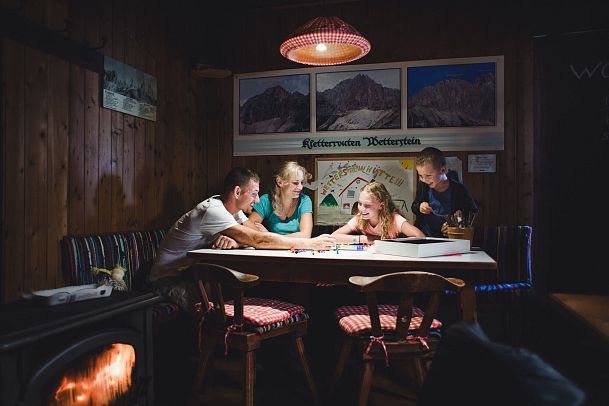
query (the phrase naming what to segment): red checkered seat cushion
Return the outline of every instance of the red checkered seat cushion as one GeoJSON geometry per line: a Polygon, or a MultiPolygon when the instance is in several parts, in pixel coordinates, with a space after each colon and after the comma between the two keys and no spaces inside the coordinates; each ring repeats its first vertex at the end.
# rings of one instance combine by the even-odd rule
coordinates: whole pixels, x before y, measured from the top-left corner
{"type": "MultiPolygon", "coordinates": [[[[245,323],[255,326],[262,326],[284,321],[298,314],[306,312],[302,306],[278,300],[262,298],[246,297],[244,300],[244,311],[243,317],[245,323]]],[[[228,317],[234,317],[234,305],[232,300],[225,303],[225,312],[228,317]]]]}
{"type": "MultiPolygon", "coordinates": [[[[272,299],[249,297],[244,297],[243,321],[248,330],[252,330],[261,334],[276,328],[309,319],[304,307],[291,303],[272,299]]],[[[230,300],[225,303],[225,313],[230,322],[234,315],[234,301],[230,300]]],[[[196,305],[198,311],[200,311],[201,302],[196,305]]],[[[213,310],[213,303],[210,303],[210,310],[213,310]]]]}
{"type": "MultiPolygon", "coordinates": [[[[334,313],[339,322],[340,328],[349,335],[358,336],[371,331],[371,323],[367,305],[359,305],[357,306],[343,306],[336,309],[334,313]]],[[[382,331],[395,331],[398,307],[398,305],[378,304],[381,327],[382,331]]],[[[409,330],[414,330],[418,329],[423,319],[424,313],[421,309],[413,306],[411,322],[410,321],[409,330]]],[[[430,329],[438,329],[443,325],[439,320],[433,319],[430,329]]]]}

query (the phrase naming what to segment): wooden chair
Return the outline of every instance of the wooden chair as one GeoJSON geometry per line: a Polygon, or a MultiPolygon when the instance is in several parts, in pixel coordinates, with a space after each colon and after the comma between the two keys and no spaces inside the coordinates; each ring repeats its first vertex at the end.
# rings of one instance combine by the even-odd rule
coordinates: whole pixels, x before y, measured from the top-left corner
{"type": "Polygon", "coordinates": [[[439,330],[441,323],[435,318],[444,290],[449,289],[460,290],[465,284],[462,280],[454,278],[445,278],[436,274],[424,272],[400,272],[374,277],[353,276],[349,278],[350,285],[366,295],[367,305],[338,307],[335,312],[339,327],[344,334],[338,360],[331,384],[332,389],[340,379],[353,346],[359,346],[364,364],[364,372],[359,397],[359,406],[366,405],[371,385],[375,363],[381,361],[387,366],[396,359],[413,359],[418,385],[422,385],[426,368],[425,363],[434,352],[440,340],[439,330]],[[399,304],[378,304],[377,292],[390,292],[399,293],[399,304]],[[428,297],[425,312],[413,306],[414,298],[421,296],[428,297]]]}
{"type": "Polygon", "coordinates": [[[217,344],[223,344],[225,356],[229,349],[237,349],[243,352],[243,385],[244,405],[254,405],[255,359],[255,352],[264,340],[283,335],[291,335],[314,402],[319,405],[317,392],[306,357],[302,336],[306,334],[308,316],[302,306],[276,300],[244,297],[244,289],[255,286],[258,282],[258,276],[238,272],[222,266],[208,263],[198,263],[186,270],[184,274],[196,284],[201,295],[201,309],[198,313],[199,323],[199,342],[200,356],[198,369],[193,386],[194,399],[199,401],[206,371],[211,361],[214,349],[217,344]],[[224,301],[223,288],[229,288],[234,291],[234,300],[224,301]]]}

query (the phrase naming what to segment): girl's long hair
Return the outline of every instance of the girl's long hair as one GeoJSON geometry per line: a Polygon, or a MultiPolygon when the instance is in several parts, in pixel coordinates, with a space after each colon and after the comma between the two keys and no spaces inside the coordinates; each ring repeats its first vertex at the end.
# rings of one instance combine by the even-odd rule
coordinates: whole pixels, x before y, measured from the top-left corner
{"type": "MultiPolygon", "coordinates": [[[[386,239],[390,238],[390,231],[393,220],[393,213],[401,214],[398,208],[397,208],[385,186],[381,183],[373,180],[362,188],[359,193],[366,192],[375,197],[379,202],[383,203],[381,210],[379,213],[379,222],[381,226],[381,239],[386,239]]],[[[361,214],[359,212],[356,216],[357,220],[357,224],[361,232],[364,233],[367,228],[369,221],[362,218],[361,214]]]]}
{"type": "Polygon", "coordinates": [[[269,193],[269,197],[275,214],[280,217],[284,214],[283,211],[281,195],[281,189],[277,182],[277,178],[278,178],[284,181],[290,181],[298,176],[300,170],[303,174],[305,181],[311,178],[311,174],[309,174],[305,168],[294,161],[285,161],[280,167],[273,177],[273,184],[269,193]]]}

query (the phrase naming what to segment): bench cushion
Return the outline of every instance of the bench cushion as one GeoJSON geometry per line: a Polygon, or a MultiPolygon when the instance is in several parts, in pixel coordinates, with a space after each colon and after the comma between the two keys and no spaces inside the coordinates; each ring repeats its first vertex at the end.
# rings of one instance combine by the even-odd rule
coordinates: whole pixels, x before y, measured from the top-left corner
{"type": "MultiPolygon", "coordinates": [[[[91,270],[92,266],[112,270],[118,263],[125,268],[124,280],[128,290],[145,290],[147,286],[147,280],[150,268],[155,257],[159,246],[167,231],[163,229],[156,230],[101,234],[97,235],[65,236],[60,242],[62,255],[62,268],[65,275],[69,275],[71,284],[76,285],[99,283],[109,276],[104,273],[93,274],[91,270]]],[[[153,316],[156,321],[173,318],[179,311],[178,305],[162,302],[153,306],[153,316]]]]}
{"type": "Polygon", "coordinates": [[[113,269],[118,263],[126,269],[124,279],[128,290],[138,290],[143,288],[149,271],[159,246],[166,232],[163,228],[158,230],[129,232],[82,236],[66,236],[61,240],[62,260],[63,273],[70,276],[71,283],[75,285],[98,283],[105,274],[94,275],[91,271],[91,267],[113,269]]]}

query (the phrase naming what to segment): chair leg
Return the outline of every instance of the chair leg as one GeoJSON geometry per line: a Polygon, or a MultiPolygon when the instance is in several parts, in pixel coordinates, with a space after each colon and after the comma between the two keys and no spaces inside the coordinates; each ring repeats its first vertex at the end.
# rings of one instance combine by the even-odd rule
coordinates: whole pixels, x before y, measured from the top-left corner
{"type": "Polygon", "coordinates": [[[244,368],[243,369],[244,376],[243,383],[243,388],[244,406],[254,406],[254,395],[255,373],[255,351],[247,351],[243,353],[244,368]]]}
{"type": "Polygon", "coordinates": [[[213,361],[213,353],[217,342],[214,338],[210,337],[203,340],[201,350],[200,348],[199,361],[196,376],[195,376],[192,388],[192,393],[195,398],[199,398],[203,389],[204,379],[209,366],[213,361]]]}
{"type": "Polygon", "coordinates": [[[424,381],[426,374],[426,360],[421,357],[415,357],[414,360],[415,374],[418,388],[421,388],[424,382],[424,381]]]}
{"type": "Polygon", "coordinates": [[[342,342],[335,370],[330,383],[330,389],[329,387],[330,394],[332,394],[342,375],[348,359],[350,353],[354,342],[350,339],[345,337],[342,342]]]}
{"type": "Polygon", "coordinates": [[[373,361],[364,362],[364,371],[361,388],[360,389],[359,402],[359,406],[366,406],[368,399],[372,382],[372,378],[375,367],[373,361]]]}
{"type": "Polygon", "coordinates": [[[305,352],[304,344],[302,336],[297,336],[299,337],[294,337],[294,342],[303,371],[309,387],[315,405],[319,405],[320,403],[318,394],[317,389],[310,370],[308,362],[306,357],[305,352]]]}

